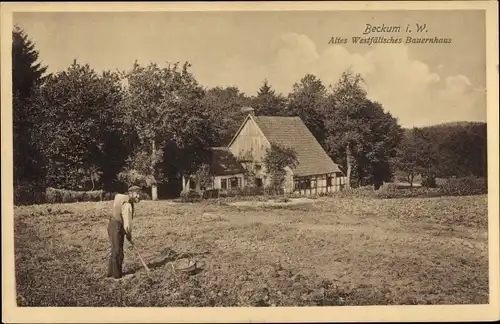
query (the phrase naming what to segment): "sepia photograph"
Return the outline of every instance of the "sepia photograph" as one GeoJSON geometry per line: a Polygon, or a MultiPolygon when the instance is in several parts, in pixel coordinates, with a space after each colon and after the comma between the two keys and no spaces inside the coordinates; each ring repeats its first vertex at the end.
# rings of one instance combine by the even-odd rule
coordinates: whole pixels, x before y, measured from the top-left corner
{"type": "MultiPolygon", "coordinates": [[[[498,11],[490,1],[474,2],[456,10],[451,4],[429,5],[414,3],[356,4],[280,3],[225,3],[121,4],[123,8],[109,4],[2,4],[2,272],[9,270],[9,297],[17,313],[36,309],[84,307],[74,321],[92,316],[84,308],[135,308],[136,316],[109,317],[109,321],[142,319],[139,309],[166,308],[159,321],[182,320],[168,315],[168,309],[183,309],[183,322],[191,321],[193,309],[201,310],[195,321],[270,321],[262,310],[282,310],[272,316],[282,321],[298,320],[286,312],[308,310],[313,321],[315,312],[325,312],[321,320],[336,321],[335,312],[354,306],[348,318],[359,320],[364,306],[381,306],[381,314],[397,307],[483,306],[474,319],[499,317],[498,272],[498,11]],[[245,314],[223,318],[224,309],[245,314]]],[[[431,320],[446,319],[437,312],[431,320]]]]}

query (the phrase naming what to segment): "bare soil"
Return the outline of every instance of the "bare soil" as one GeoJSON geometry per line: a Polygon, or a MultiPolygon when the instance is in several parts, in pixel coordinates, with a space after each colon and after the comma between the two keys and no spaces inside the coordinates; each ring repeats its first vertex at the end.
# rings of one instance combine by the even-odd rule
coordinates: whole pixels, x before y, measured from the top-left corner
{"type": "Polygon", "coordinates": [[[448,304],[488,304],[487,196],[467,196],[420,199],[400,199],[322,198],[300,203],[215,205],[210,203],[176,204],[165,201],[144,201],[137,205],[134,223],[134,238],[136,246],[151,269],[151,282],[127,241],[125,245],[125,271],[130,275],[119,281],[105,278],[109,246],[107,234],[107,219],[111,209],[111,202],[27,206],[15,208],[15,245],[17,297],[19,306],[276,306],[357,305],[448,304]],[[203,269],[190,274],[174,272],[171,262],[184,256],[205,263],[203,269]]]}

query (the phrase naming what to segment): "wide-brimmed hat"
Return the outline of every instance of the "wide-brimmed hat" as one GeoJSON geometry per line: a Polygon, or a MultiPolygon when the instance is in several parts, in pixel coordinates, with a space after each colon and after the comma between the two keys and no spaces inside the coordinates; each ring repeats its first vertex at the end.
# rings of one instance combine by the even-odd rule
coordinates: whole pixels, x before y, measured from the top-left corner
{"type": "Polygon", "coordinates": [[[132,186],[128,188],[128,192],[140,192],[141,190],[141,188],[137,186],[132,186]]]}

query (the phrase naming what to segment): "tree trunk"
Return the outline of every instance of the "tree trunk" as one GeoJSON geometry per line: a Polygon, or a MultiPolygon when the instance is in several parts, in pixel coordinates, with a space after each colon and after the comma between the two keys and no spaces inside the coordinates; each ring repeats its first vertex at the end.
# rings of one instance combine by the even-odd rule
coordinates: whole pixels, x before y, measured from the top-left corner
{"type": "Polygon", "coordinates": [[[186,179],[185,175],[182,175],[182,192],[188,191],[186,189],[186,188],[187,184],[186,186],[187,181],[186,183],[186,179]]]}
{"type": "Polygon", "coordinates": [[[346,182],[346,189],[350,189],[351,185],[351,173],[352,165],[351,156],[351,152],[349,144],[346,147],[346,157],[347,163],[346,182]]]}
{"type": "MultiPolygon", "coordinates": [[[[153,177],[154,180],[156,180],[155,177],[155,170],[156,152],[155,141],[153,138],[152,143],[152,150],[151,169],[151,173],[153,177]]],[[[157,186],[155,182],[151,185],[151,197],[153,201],[158,200],[157,186]]]]}

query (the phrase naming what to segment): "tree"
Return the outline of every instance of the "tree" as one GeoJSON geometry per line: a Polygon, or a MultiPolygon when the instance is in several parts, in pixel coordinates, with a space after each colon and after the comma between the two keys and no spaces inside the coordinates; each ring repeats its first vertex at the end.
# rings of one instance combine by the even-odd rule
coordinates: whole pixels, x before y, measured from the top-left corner
{"type": "Polygon", "coordinates": [[[113,73],[105,72],[99,75],[87,65],[80,65],[75,60],[68,69],[47,78],[43,86],[39,88],[34,96],[33,105],[36,112],[35,118],[39,121],[35,133],[38,146],[44,157],[46,166],[47,185],[69,189],[92,189],[98,182],[106,188],[110,187],[117,168],[123,161],[123,146],[115,119],[116,108],[121,99],[121,90],[118,76],[113,73]]]}
{"type": "Polygon", "coordinates": [[[263,163],[268,175],[269,175],[271,182],[271,187],[276,194],[277,190],[282,190],[286,175],[286,171],[285,168],[288,167],[292,168],[296,166],[298,162],[297,157],[296,151],[292,148],[287,147],[283,147],[275,143],[271,143],[271,147],[266,150],[266,153],[263,159],[263,163]]]}
{"type": "Polygon", "coordinates": [[[158,198],[157,185],[162,180],[158,173],[163,158],[173,156],[174,163],[182,174],[189,178],[190,173],[194,172],[204,159],[206,152],[205,148],[213,141],[210,130],[212,122],[210,116],[204,108],[201,101],[204,95],[204,91],[198,84],[193,75],[188,71],[190,64],[186,61],[180,69],[178,63],[170,64],[163,68],[153,63],[144,67],[135,62],[131,70],[123,73],[124,79],[127,83],[124,99],[120,106],[120,114],[124,123],[130,131],[136,134],[140,149],[146,150],[150,158],[150,164],[147,172],[144,176],[150,179],[152,196],[153,201],[158,198]],[[167,145],[169,149],[164,149],[167,145]],[[163,150],[163,154],[158,150],[163,150]]]}
{"type": "Polygon", "coordinates": [[[199,166],[199,167],[195,172],[194,177],[196,184],[198,190],[203,190],[212,184],[212,178],[210,172],[210,167],[208,164],[204,163],[199,166]]]}
{"type": "Polygon", "coordinates": [[[325,110],[325,123],[326,137],[325,144],[331,156],[345,160],[346,183],[346,187],[350,189],[351,183],[351,175],[354,162],[354,156],[355,146],[359,146],[363,142],[363,138],[362,134],[365,130],[363,123],[363,117],[361,111],[366,102],[366,92],[361,85],[363,81],[362,77],[358,74],[354,74],[349,69],[342,74],[340,79],[334,87],[332,92],[328,99],[327,107],[325,110]]]}
{"type": "Polygon", "coordinates": [[[28,99],[31,95],[34,89],[41,84],[47,75],[45,75],[48,67],[42,65],[39,61],[39,52],[36,50],[34,42],[29,39],[27,35],[19,26],[15,26],[13,31],[12,56],[12,68],[13,92],[17,95],[19,99],[24,100],[28,99]]]}
{"type": "Polygon", "coordinates": [[[416,175],[423,175],[428,174],[435,164],[431,139],[422,129],[414,128],[406,133],[397,150],[397,153],[394,159],[395,168],[405,173],[408,181],[410,183],[410,187],[413,187],[413,182],[416,175]]]}
{"type": "Polygon", "coordinates": [[[286,103],[286,99],[280,94],[276,94],[275,90],[273,90],[266,79],[264,81],[256,96],[251,99],[252,106],[255,110],[255,115],[277,116],[281,116],[285,115],[286,103]]]}
{"type": "MultiPolygon", "coordinates": [[[[161,149],[157,150],[156,159],[152,161],[150,156],[147,151],[147,148],[138,147],[126,161],[126,164],[124,168],[118,175],[118,179],[129,186],[136,185],[142,187],[151,187],[155,182],[155,180],[150,172],[150,168],[153,163],[156,167],[161,161],[162,153],[161,149]]],[[[161,170],[157,170],[156,176],[160,178],[162,177],[161,170]]]]}
{"type": "Polygon", "coordinates": [[[323,110],[327,94],[327,90],[320,80],[311,74],[306,74],[299,82],[294,84],[292,92],[288,95],[288,103],[287,114],[290,116],[299,116],[321,145],[324,144],[325,134],[325,128],[323,120],[323,110]]]}
{"type": "Polygon", "coordinates": [[[471,175],[482,177],[486,177],[487,171],[487,127],[486,123],[462,122],[458,123],[449,123],[422,128],[428,135],[433,145],[433,149],[435,153],[436,163],[434,167],[437,176],[445,177],[471,175]]]}
{"type": "Polygon", "coordinates": [[[328,98],[325,108],[325,124],[326,134],[325,147],[334,160],[339,161],[342,169],[346,171],[347,179],[346,184],[349,189],[355,179],[358,185],[373,184],[377,190],[383,182],[392,179],[391,159],[396,153],[396,149],[402,137],[402,131],[395,118],[389,113],[384,111],[381,105],[368,99],[365,91],[362,86],[363,80],[359,74],[355,75],[349,70],[344,72],[328,98]]]}
{"type": "Polygon", "coordinates": [[[205,95],[202,101],[203,101],[204,108],[211,116],[211,120],[218,121],[213,125],[214,137],[214,141],[213,146],[224,146],[228,144],[240,126],[246,116],[241,111],[242,107],[250,105],[250,99],[245,94],[240,92],[238,88],[234,87],[220,88],[222,87],[215,87],[205,91],[205,95]]]}
{"type": "Polygon", "coordinates": [[[34,92],[43,82],[46,76],[47,66],[43,66],[39,61],[39,53],[36,49],[34,44],[19,26],[15,26],[12,35],[12,68],[13,102],[13,126],[14,182],[16,185],[22,182],[42,185],[44,178],[43,169],[40,153],[34,144],[36,140],[33,133],[37,120],[33,118],[35,116],[31,102],[31,98],[34,92]]]}
{"type": "Polygon", "coordinates": [[[393,169],[391,166],[391,160],[396,154],[397,147],[400,143],[403,136],[403,131],[396,119],[388,112],[384,112],[382,105],[377,102],[367,100],[363,108],[363,112],[366,132],[363,133],[363,141],[358,145],[357,158],[358,180],[361,185],[368,184],[374,184],[376,190],[381,186],[384,181],[390,181],[393,177],[393,169]],[[365,161],[364,165],[360,162],[365,161]]]}

